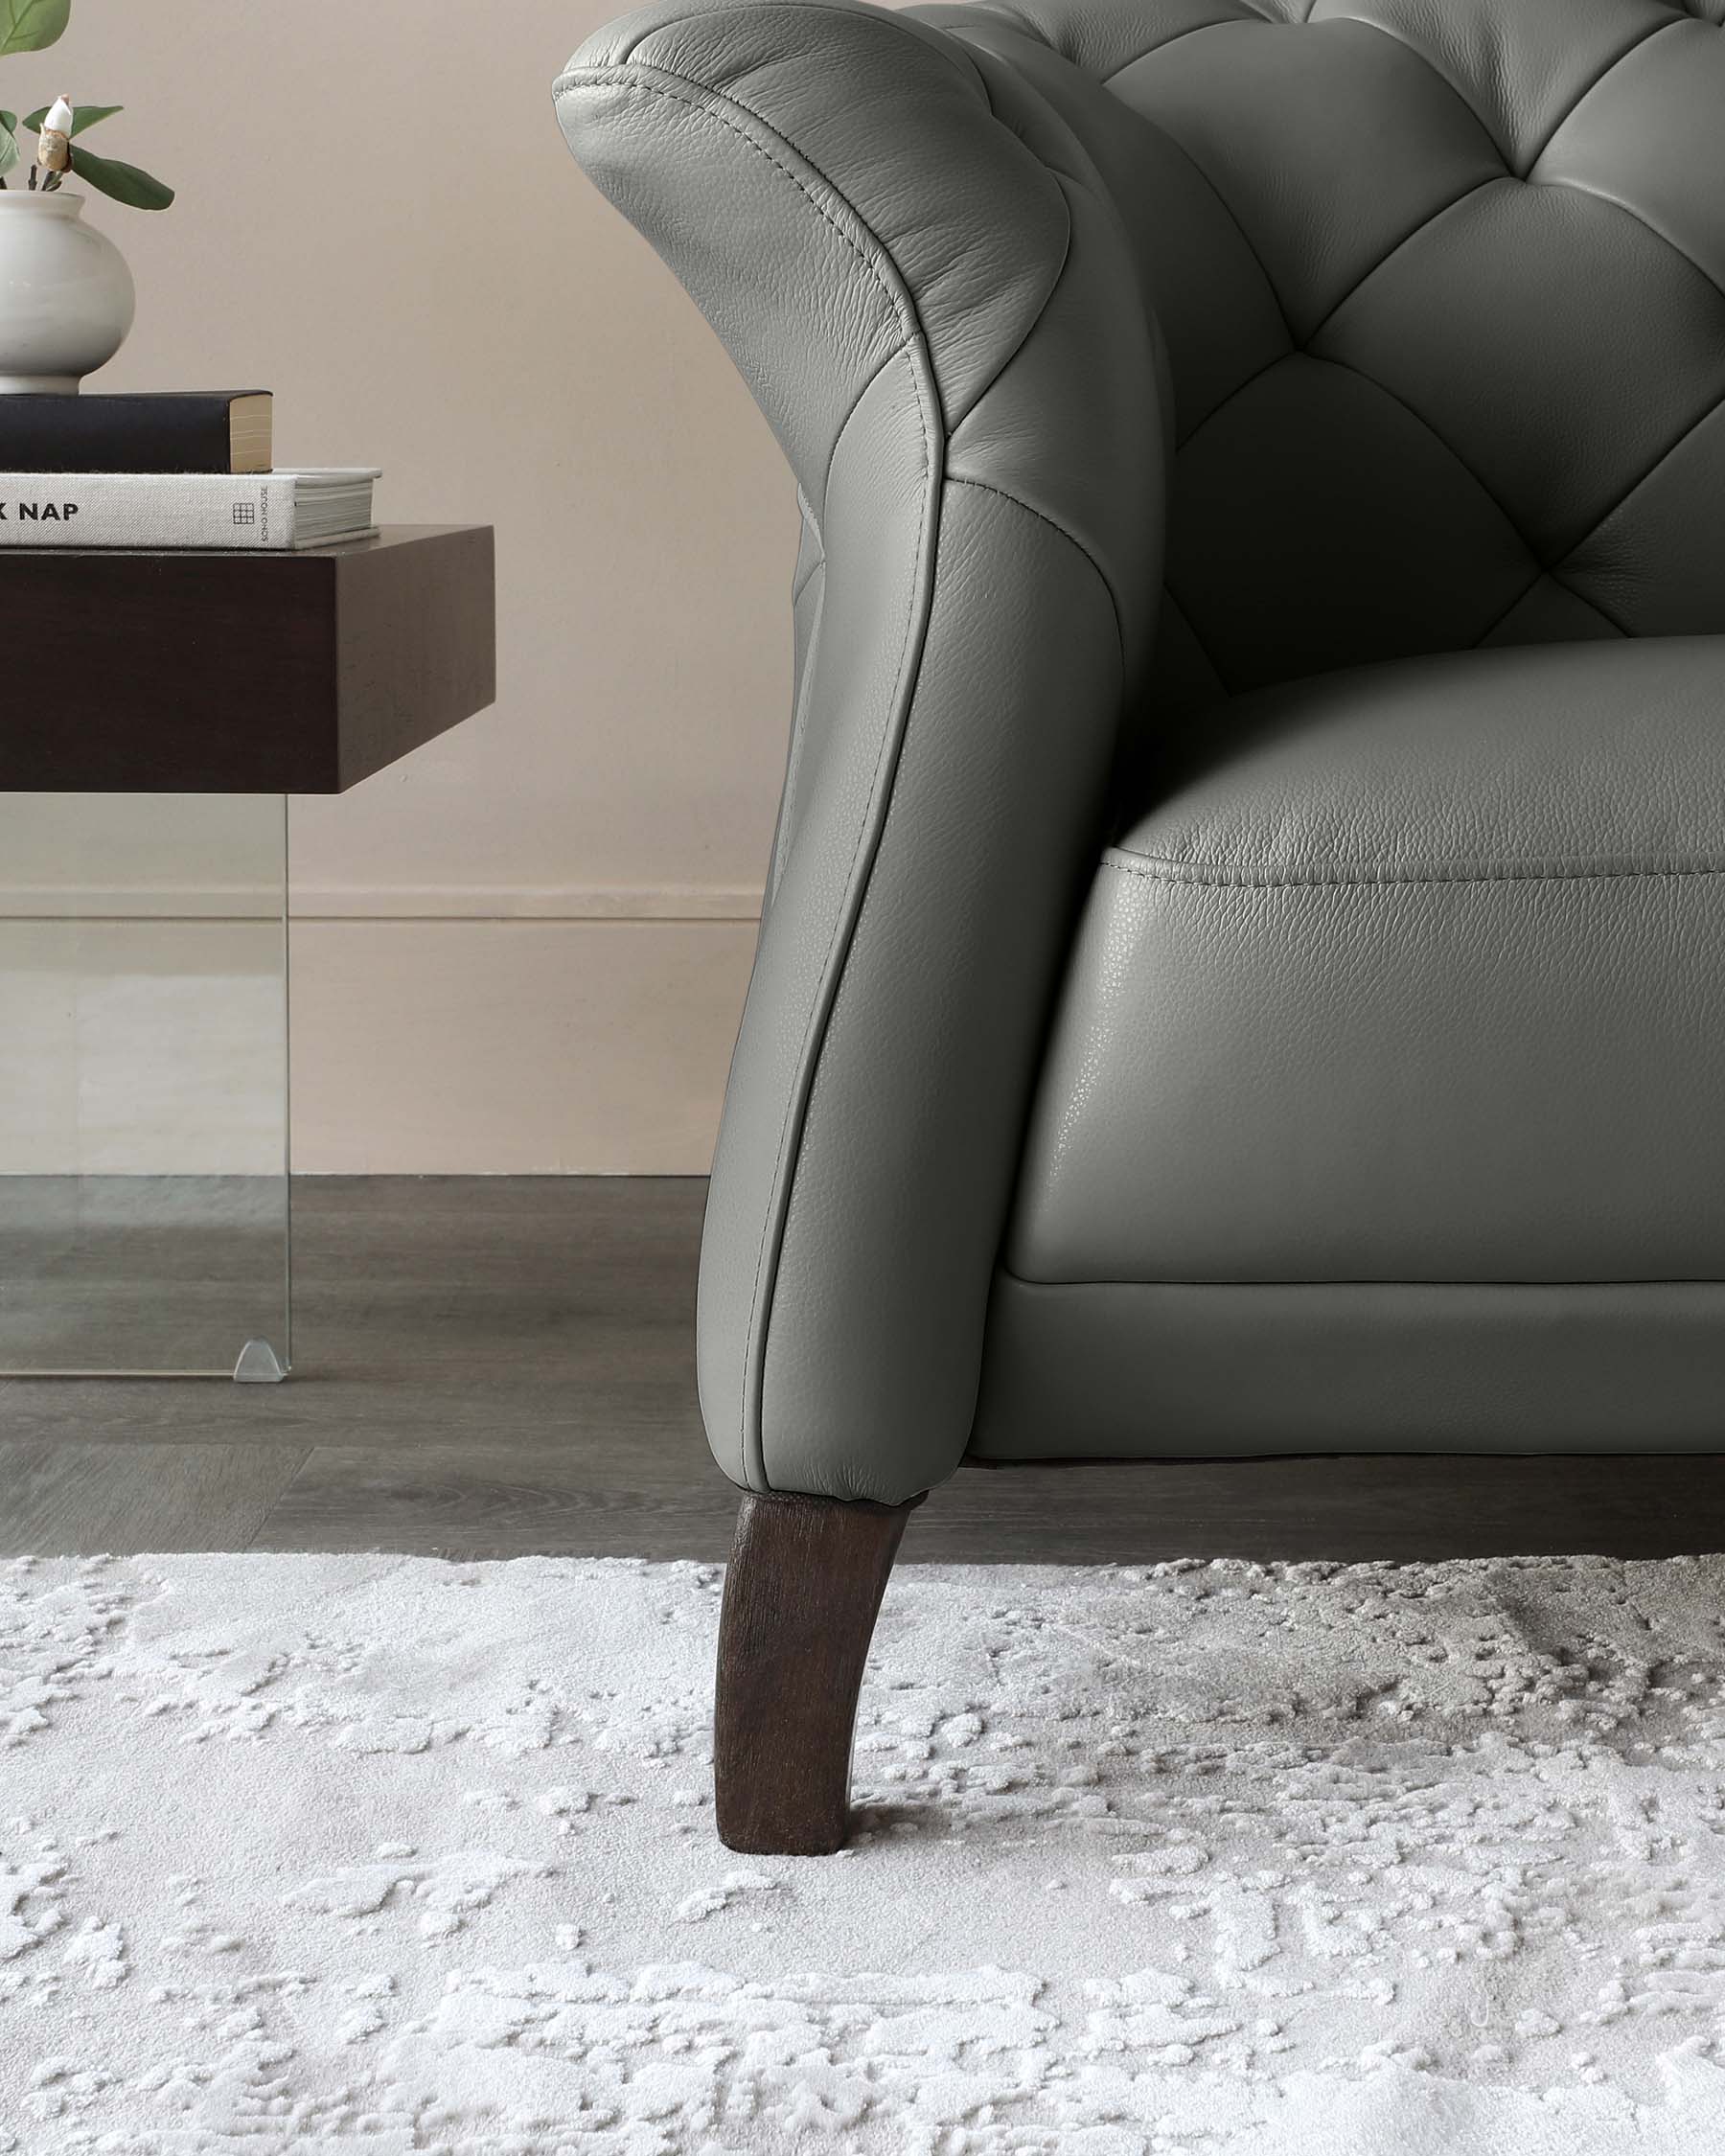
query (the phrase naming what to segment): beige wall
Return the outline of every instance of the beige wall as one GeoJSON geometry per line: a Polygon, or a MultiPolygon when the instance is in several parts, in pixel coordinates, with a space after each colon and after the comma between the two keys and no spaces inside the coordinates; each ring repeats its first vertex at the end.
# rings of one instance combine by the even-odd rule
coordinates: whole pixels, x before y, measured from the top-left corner
{"type": "Polygon", "coordinates": [[[88,212],[126,251],[140,292],[131,340],[93,387],[270,386],[277,392],[278,462],[381,464],[380,514],[390,520],[486,519],[498,528],[500,688],[496,708],[343,799],[296,808],[296,1159],[307,1170],[579,1171],[703,1169],[744,983],[785,741],[794,494],[774,446],[715,340],[660,264],[576,171],[554,121],[547,86],[608,0],[303,0],[291,7],[262,0],[76,0],[73,30],[55,51],[4,63],[0,99],[25,110],[54,93],[127,105],[100,147],[155,169],[181,191],[172,211],[150,218],[96,200],[88,212]]]}

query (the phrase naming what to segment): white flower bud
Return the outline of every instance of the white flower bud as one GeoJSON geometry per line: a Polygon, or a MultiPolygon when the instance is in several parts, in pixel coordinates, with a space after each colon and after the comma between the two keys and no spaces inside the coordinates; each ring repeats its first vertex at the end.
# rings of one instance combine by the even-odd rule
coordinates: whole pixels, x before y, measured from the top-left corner
{"type": "Polygon", "coordinates": [[[51,173],[64,172],[70,166],[69,131],[74,118],[73,106],[62,97],[58,99],[45,115],[37,142],[36,164],[51,173]]]}

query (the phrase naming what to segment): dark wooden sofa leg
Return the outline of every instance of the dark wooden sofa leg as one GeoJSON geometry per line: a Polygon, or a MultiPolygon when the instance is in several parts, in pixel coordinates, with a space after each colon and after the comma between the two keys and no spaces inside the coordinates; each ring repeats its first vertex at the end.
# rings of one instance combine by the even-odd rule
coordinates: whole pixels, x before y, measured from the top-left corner
{"type": "Polygon", "coordinates": [[[877,1614],[908,1515],[920,1498],[899,1507],[791,1495],[744,1495],[722,1606],[715,1701],[715,1779],[717,1826],[722,1842],[737,1852],[812,1856],[836,1851],[846,1838],[853,1733],[860,1689],[877,1614]]]}

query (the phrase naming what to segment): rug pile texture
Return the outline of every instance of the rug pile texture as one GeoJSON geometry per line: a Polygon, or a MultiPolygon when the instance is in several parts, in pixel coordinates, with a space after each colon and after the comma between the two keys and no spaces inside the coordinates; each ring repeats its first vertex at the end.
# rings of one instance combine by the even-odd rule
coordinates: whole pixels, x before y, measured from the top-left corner
{"type": "Polygon", "coordinates": [[[901,1567],[883,1615],[857,1745],[863,1830],[840,1858],[805,1863],[731,1857],[712,1834],[706,1699],[722,1574],[697,1566],[540,1560],[480,1564],[352,1557],[203,1556],[0,1565],[0,2152],[155,2156],[1697,2156],[1725,2145],[1725,1561],[1527,1560],[1413,1568],[1193,1564],[1138,1571],[901,1567]]]}

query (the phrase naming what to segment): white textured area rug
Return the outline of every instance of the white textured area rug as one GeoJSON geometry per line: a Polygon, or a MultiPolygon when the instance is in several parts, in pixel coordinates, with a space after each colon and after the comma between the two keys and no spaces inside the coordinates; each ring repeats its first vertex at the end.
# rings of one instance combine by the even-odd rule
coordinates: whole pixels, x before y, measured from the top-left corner
{"type": "Polygon", "coordinates": [[[857,2156],[1675,2156],[1725,2146],[1725,1561],[1531,1560],[1414,1568],[902,1569],[889,1591],[858,1740],[859,1795],[875,1808],[845,1856],[803,1863],[729,1857],[711,1831],[706,1702],[721,1574],[696,1566],[240,1556],[19,1563],[0,1567],[0,2150],[271,2156],[300,2151],[857,2156]]]}

